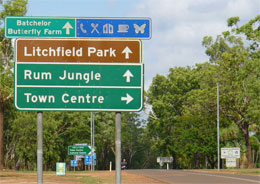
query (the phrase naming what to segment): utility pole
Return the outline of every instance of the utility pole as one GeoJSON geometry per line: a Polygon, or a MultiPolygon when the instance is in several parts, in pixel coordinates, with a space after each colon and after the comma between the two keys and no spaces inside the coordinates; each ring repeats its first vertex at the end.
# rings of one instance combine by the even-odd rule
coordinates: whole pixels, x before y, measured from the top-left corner
{"type": "Polygon", "coordinates": [[[220,137],[219,122],[219,83],[217,83],[217,142],[218,148],[217,152],[218,156],[218,170],[220,170],[220,137]]]}

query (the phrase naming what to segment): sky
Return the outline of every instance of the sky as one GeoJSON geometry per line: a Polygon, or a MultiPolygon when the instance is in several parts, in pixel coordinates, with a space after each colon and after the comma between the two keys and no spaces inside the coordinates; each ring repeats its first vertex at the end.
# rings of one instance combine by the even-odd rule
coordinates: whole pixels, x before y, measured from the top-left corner
{"type": "Polygon", "coordinates": [[[55,16],[78,17],[150,17],[152,20],[152,38],[149,40],[143,40],[143,52],[145,68],[145,90],[148,90],[154,77],[158,74],[163,75],[167,75],[169,68],[178,67],[193,66],[197,63],[202,63],[209,60],[205,53],[205,49],[202,45],[203,36],[211,36],[215,37],[224,31],[229,30],[226,23],[228,18],[236,16],[240,17],[240,25],[243,25],[260,14],[260,0],[28,0],[28,11],[26,16],[55,16]]]}

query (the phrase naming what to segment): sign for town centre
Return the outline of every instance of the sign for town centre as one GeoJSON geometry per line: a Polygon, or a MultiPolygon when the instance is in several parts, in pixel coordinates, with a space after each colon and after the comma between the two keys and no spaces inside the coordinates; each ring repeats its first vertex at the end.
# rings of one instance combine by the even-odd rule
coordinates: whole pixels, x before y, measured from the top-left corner
{"type": "Polygon", "coordinates": [[[141,41],[137,40],[118,40],[114,41],[108,40],[83,40],[71,39],[67,40],[51,39],[47,40],[43,39],[16,39],[15,86],[15,106],[18,110],[45,111],[138,111],[142,110],[143,104],[143,64],[141,58],[141,41]]]}
{"type": "Polygon", "coordinates": [[[150,39],[151,37],[151,18],[84,18],[62,17],[22,17],[8,16],[5,20],[5,36],[9,38],[24,37],[34,37],[57,38],[127,38],[150,39]]]}

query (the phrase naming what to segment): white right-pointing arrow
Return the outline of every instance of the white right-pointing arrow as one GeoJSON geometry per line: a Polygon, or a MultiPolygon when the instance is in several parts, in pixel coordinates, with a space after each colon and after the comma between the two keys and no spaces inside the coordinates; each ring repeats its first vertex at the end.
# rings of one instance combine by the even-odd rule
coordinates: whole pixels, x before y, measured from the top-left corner
{"type": "Polygon", "coordinates": [[[130,103],[134,98],[132,98],[127,92],[126,97],[121,97],[121,101],[126,101],[126,104],[130,103]]]}
{"type": "Polygon", "coordinates": [[[125,53],[125,59],[129,59],[129,53],[133,53],[132,52],[129,48],[130,47],[126,47],[122,52],[123,53],[125,53]]]}
{"type": "Polygon", "coordinates": [[[130,77],[134,77],[132,73],[131,74],[130,70],[128,70],[124,73],[123,77],[126,77],[126,82],[130,82],[130,77]]]}

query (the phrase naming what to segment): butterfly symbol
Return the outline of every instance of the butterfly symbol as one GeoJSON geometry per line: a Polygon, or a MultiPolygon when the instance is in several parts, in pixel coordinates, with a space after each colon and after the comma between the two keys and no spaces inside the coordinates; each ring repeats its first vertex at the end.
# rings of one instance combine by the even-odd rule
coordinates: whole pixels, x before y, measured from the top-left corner
{"type": "Polygon", "coordinates": [[[134,24],[135,32],[137,34],[140,32],[143,34],[145,30],[144,30],[146,26],[146,24],[142,24],[144,25],[139,26],[136,24],[134,24]]]}

